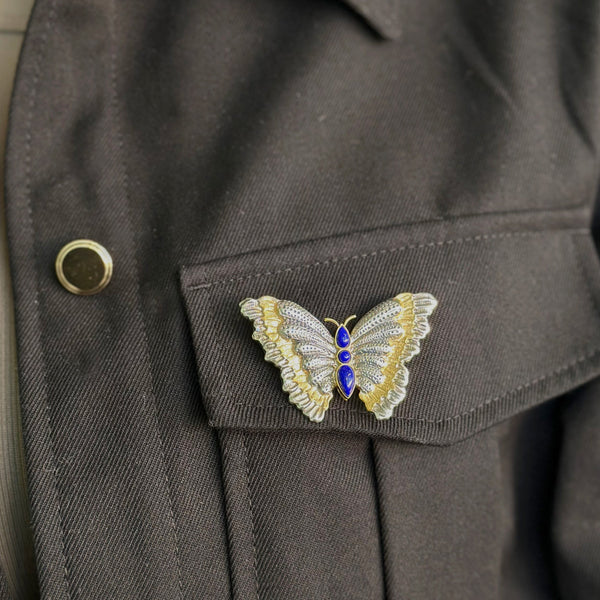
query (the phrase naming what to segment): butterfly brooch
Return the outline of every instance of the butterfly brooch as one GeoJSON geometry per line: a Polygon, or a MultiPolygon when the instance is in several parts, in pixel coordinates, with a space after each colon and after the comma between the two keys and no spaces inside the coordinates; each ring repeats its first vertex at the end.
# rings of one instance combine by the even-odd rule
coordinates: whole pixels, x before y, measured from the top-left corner
{"type": "Polygon", "coordinates": [[[288,393],[291,402],[314,422],[322,421],[332,399],[335,387],[346,401],[358,387],[360,400],[377,419],[387,419],[392,416],[394,408],[405,398],[408,381],[406,363],[420,351],[420,342],[430,331],[428,318],[437,306],[437,300],[429,293],[403,293],[376,306],[360,319],[350,332],[347,324],[357,316],[351,315],[341,324],[331,318],[323,319],[337,327],[334,335],[312,314],[294,302],[266,296],[245,299],[240,304],[241,313],[253,322],[254,328],[253,338],[262,344],[266,360],[275,364],[280,369],[284,392],[288,393]]]}

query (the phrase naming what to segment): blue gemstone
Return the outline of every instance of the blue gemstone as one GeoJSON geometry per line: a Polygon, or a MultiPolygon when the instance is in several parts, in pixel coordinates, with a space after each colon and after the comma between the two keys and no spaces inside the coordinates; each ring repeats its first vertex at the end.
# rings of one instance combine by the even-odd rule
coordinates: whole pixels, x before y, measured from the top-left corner
{"type": "Polygon", "coordinates": [[[355,386],[355,376],[354,371],[349,365],[343,365],[338,368],[337,374],[337,378],[339,387],[343,395],[347,398],[351,396],[354,390],[355,386]]]}
{"type": "Polygon", "coordinates": [[[338,360],[342,363],[347,363],[350,361],[351,357],[351,353],[347,350],[341,350],[338,354],[338,360]]]}
{"type": "Polygon", "coordinates": [[[345,326],[341,325],[338,329],[336,333],[336,343],[338,347],[343,348],[347,347],[350,342],[350,334],[345,326]]]}

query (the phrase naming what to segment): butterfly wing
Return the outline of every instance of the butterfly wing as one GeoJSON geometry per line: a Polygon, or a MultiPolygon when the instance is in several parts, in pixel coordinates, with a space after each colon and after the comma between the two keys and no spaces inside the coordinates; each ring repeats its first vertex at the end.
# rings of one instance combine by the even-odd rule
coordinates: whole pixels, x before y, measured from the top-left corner
{"type": "Polygon", "coordinates": [[[404,398],[408,381],[408,371],[405,364],[420,351],[420,342],[430,331],[428,319],[437,305],[437,301],[432,295],[425,293],[403,293],[376,306],[359,321],[352,332],[352,351],[354,359],[359,396],[368,410],[373,412],[378,419],[388,419],[392,414],[393,410],[404,398]]]}
{"type": "Polygon", "coordinates": [[[333,396],[336,351],[331,334],[321,322],[300,306],[290,301],[277,299],[270,296],[263,296],[257,299],[247,298],[240,303],[241,313],[253,322],[254,328],[253,338],[261,343],[265,352],[265,359],[280,368],[284,391],[289,393],[290,401],[313,421],[321,422],[333,396]]]}

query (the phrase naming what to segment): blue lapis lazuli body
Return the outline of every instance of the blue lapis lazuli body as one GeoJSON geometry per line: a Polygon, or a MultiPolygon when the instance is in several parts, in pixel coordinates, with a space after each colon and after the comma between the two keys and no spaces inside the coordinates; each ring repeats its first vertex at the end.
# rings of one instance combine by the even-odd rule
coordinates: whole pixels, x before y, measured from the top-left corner
{"type": "Polygon", "coordinates": [[[336,345],[340,348],[347,348],[350,343],[350,335],[347,328],[343,325],[340,325],[337,330],[336,335],[335,342],[336,340],[336,345]]]}
{"type": "Polygon", "coordinates": [[[341,363],[349,363],[351,359],[351,355],[350,351],[346,350],[340,350],[338,353],[338,361],[341,363]]]}
{"type": "Polygon", "coordinates": [[[348,364],[344,364],[339,366],[337,372],[337,380],[338,386],[343,396],[347,398],[351,396],[354,390],[355,386],[355,377],[354,370],[348,364]]]}
{"type": "Polygon", "coordinates": [[[350,335],[348,330],[345,325],[340,325],[336,331],[335,342],[339,350],[337,355],[338,361],[338,366],[336,374],[338,389],[345,398],[349,398],[352,394],[355,388],[356,382],[356,378],[354,370],[350,365],[351,359],[351,352],[347,349],[350,344],[350,335]]]}

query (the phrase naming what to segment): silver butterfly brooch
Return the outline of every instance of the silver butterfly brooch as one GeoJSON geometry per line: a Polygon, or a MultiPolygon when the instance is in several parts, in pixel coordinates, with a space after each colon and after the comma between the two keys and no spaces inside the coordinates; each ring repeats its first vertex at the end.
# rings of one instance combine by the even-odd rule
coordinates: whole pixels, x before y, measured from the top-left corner
{"type": "Polygon", "coordinates": [[[288,393],[291,402],[314,422],[322,421],[332,399],[335,386],[344,399],[348,401],[357,387],[361,401],[378,420],[391,418],[394,408],[405,398],[408,381],[408,371],[405,364],[420,352],[420,342],[430,331],[428,318],[437,306],[437,300],[429,293],[403,293],[376,306],[360,319],[350,333],[347,324],[357,316],[351,315],[341,324],[330,318],[324,319],[338,327],[334,335],[312,314],[294,302],[266,296],[245,299],[240,304],[242,314],[254,323],[253,338],[263,346],[266,360],[280,368],[284,391],[288,393]]]}

